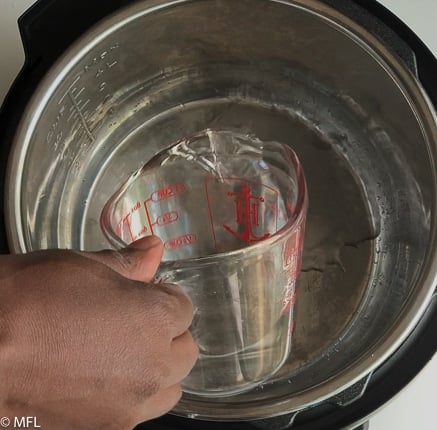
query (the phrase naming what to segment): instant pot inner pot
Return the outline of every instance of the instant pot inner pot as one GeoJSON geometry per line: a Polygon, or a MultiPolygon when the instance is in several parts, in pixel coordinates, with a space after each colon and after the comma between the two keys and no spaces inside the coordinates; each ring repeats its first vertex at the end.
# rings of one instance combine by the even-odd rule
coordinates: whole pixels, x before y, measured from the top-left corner
{"type": "Polygon", "coordinates": [[[365,369],[361,367],[348,379],[346,373],[376,352],[375,361],[381,357],[376,346],[393,329],[416,290],[429,245],[433,175],[425,132],[414,103],[413,85],[399,77],[390,60],[361,30],[350,28],[332,11],[309,1],[309,8],[291,3],[255,0],[221,1],[207,0],[179,2],[174,4],[141,2],[103,23],[84,38],[62,60],[40,88],[22,131],[19,186],[14,190],[16,233],[10,233],[12,243],[21,251],[55,247],[94,250],[110,247],[99,226],[102,207],[122,182],[158,152],[178,140],[207,128],[235,131],[290,145],[297,152],[305,171],[310,201],[292,354],[275,379],[250,392],[230,398],[210,399],[185,395],[175,413],[212,419],[239,419],[271,416],[305,407],[351,384],[365,369]]]}

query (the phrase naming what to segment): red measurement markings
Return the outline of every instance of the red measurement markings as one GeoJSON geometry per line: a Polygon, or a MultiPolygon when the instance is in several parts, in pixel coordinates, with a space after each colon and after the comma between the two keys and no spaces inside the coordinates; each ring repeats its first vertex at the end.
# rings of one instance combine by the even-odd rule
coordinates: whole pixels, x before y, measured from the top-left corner
{"type": "Polygon", "coordinates": [[[132,220],[133,215],[137,214],[137,211],[141,209],[141,202],[137,201],[134,206],[132,206],[128,213],[124,215],[119,223],[118,223],[116,231],[119,236],[123,237],[126,228],[129,234],[130,239],[131,243],[147,233],[148,229],[147,226],[143,225],[137,229],[133,227],[133,224],[137,224],[132,220]]]}
{"type": "Polygon", "coordinates": [[[293,334],[296,328],[296,322],[293,318],[292,320],[291,318],[288,330],[288,334],[291,335],[293,334]]]}
{"type": "MultiPolygon", "coordinates": [[[[277,232],[277,222],[278,210],[277,206],[278,196],[278,191],[271,187],[258,182],[236,177],[223,177],[219,179],[215,177],[205,177],[205,192],[207,199],[209,213],[212,232],[216,249],[220,249],[220,244],[217,239],[218,228],[223,228],[228,232],[239,239],[249,243],[259,241],[269,237],[270,233],[259,236],[254,235],[254,227],[259,227],[260,219],[259,213],[260,205],[265,205],[266,210],[273,212],[275,226],[277,232]],[[216,212],[217,201],[234,197],[235,213],[235,224],[232,228],[229,224],[222,224],[220,217],[216,212]],[[252,195],[252,187],[260,188],[264,191],[266,199],[260,196],[252,195]],[[229,187],[235,188],[232,183],[240,187],[240,192],[229,191],[229,187]],[[216,188],[217,181],[222,190],[218,196],[216,188]],[[243,227],[245,231],[236,231],[243,227]]],[[[274,224],[272,219],[270,225],[274,224]]]]}
{"type": "Polygon", "coordinates": [[[155,191],[151,194],[150,199],[152,202],[156,202],[172,197],[179,195],[185,192],[186,190],[186,184],[184,183],[174,183],[159,189],[155,191]]]}
{"type": "Polygon", "coordinates": [[[148,205],[151,203],[157,203],[163,200],[183,194],[187,189],[186,184],[182,182],[178,183],[174,183],[158,189],[153,192],[143,203],[147,218],[152,234],[154,234],[153,227],[157,225],[158,226],[163,226],[176,221],[179,219],[179,213],[175,211],[171,211],[160,215],[155,221],[152,221],[151,216],[148,205]]]}
{"type": "Polygon", "coordinates": [[[138,208],[139,210],[141,206],[141,202],[139,201],[137,201],[135,205],[131,208],[130,213],[132,214],[138,210],[138,208]]]}
{"type": "Polygon", "coordinates": [[[295,234],[287,240],[284,245],[283,252],[283,270],[289,271],[291,276],[294,277],[296,276],[297,262],[299,251],[299,235],[295,234]]]}
{"type": "Polygon", "coordinates": [[[166,213],[159,215],[156,221],[153,225],[163,226],[177,221],[179,218],[179,212],[175,211],[171,211],[166,213]]]}
{"type": "Polygon", "coordinates": [[[283,247],[283,271],[289,271],[291,275],[296,278],[298,276],[301,266],[302,253],[304,234],[304,224],[300,220],[300,224],[295,231],[292,236],[288,238],[283,247]]]}
{"type": "Polygon", "coordinates": [[[147,226],[143,225],[141,228],[141,229],[138,233],[135,239],[136,240],[143,236],[147,233],[147,226]]]}
{"type": "Polygon", "coordinates": [[[297,300],[297,293],[295,290],[295,284],[293,281],[293,285],[289,287],[287,285],[285,293],[281,301],[281,314],[289,312],[295,304],[297,300]]]}
{"type": "Polygon", "coordinates": [[[115,232],[118,237],[121,237],[122,235],[122,233],[124,220],[123,217],[118,223],[115,229],[115,232]]]}
{"type": "Polygon", "coordinates": [[[174,250],[182,247],[189,246],[197,242],[198,239],[197,234],[193,233],[188,233],[190,234],[185,234],[178,237],[167,240],[164,245],[166,250],[174,250]]]}
{"type": "Polygon", "coordinates": [[[229,225],[222,225],[227,231],[236,237],[248,243],[260,241],[269,237],[271,233],[266,233],[261,236],[256,236],[253,232],[253,227],[259,226],[259,209],[260,203],[264,203],[264,199],[265,198],[253,195],[250,185],[245,183],[241,187],[241,192],[227,192],[228,197],[235,197],[236,221],[237,225],[243,226],[244,230],[241,232],[234,231],[229,225]]]}
{"type": "Polygon", "coordinates": [[[282,305],[282,313],[290,311],[296,301],[297,297],[296,286],[299,275],[301,269],[304,227],[302,220],[301,223],[291,237],[288,238],[283,247],[283,268],[287,283],[285,287],[281,305],[282,305]]]}

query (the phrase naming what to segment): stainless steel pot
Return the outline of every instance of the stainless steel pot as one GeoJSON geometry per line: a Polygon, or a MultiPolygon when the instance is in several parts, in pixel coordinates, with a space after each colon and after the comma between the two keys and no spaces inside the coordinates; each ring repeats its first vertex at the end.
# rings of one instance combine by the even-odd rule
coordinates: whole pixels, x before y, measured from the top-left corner
{"type": "Polygon", "coordinates": [[[99,227],[100,210],[119,184],[156,153],[181,137],[209,127],[254,133],[262,139],[291,143],[306,171],[310,200],[303,270],[298,301],[294,353],[275,379],[245,395],[211,400],[186,394],[174,412],[181,415],[214,420],[259,419],[307,409],[352,387],[345,402],[353,400],[363,392],[372,373],[401,345],[420,319],[430,301],[437,281],[436,230],[436,181],[437,137],[436,116],[417,79],[394,54],[364,29],[332,9],[314,0],[277,1],[261,0],[184,0],[176,1],[141,1],[102,21],[71,47],[45,77],[25,111],[15,137],[8,172],[7,224],[10,247],[18,252],[57,247],[100,249],[109,246],[99,227]]]}

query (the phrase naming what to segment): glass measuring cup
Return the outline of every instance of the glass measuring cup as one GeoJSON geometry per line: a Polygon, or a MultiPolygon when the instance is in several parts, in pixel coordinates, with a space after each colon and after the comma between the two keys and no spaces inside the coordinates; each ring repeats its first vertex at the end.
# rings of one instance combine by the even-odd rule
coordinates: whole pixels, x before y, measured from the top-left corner
{"type": "Polygon", "coordinates": [[[198,395],[226,396],[246,391],[268,379],[281,367],[290,353],[296,282],[299,273],[307,202],[307,194],[303,171],[295,154],[288,146],[273,142],[263,142],[253,137],[232,132],[208,130],[179,142],[157,155],[141,169],[134,173],[106,204],[102,212],[101,225],[106,236],[115,247],[122,247],[144,236],[155,234],[163,240],[166,249],[156,279],[181,285],[192,299],[195,311],[191,332],[199,344],[200,357],[189,376],[183,382],[184,391],[198,395]]]}

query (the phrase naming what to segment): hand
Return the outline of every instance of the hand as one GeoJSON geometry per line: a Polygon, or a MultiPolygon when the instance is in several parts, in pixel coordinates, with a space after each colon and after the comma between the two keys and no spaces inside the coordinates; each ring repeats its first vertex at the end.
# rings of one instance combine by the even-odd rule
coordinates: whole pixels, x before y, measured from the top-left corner
{"type": "Polygon", "coordinates": [[[163,244],[157,237],[148,237],[119,252],[105,251],[96,253],[54,250],[40,251],[22,255],[0,256],[0,416],[36,416],[42,430],[131,429],[139,423],[167,413],[179,400],[181,395],[180,381],[189,373],[197,358],[198,349],[188,329],[192,319],[192,303],[178,286],[162,284],[154,285],[150,284],[162,257],[163,244]]]}

